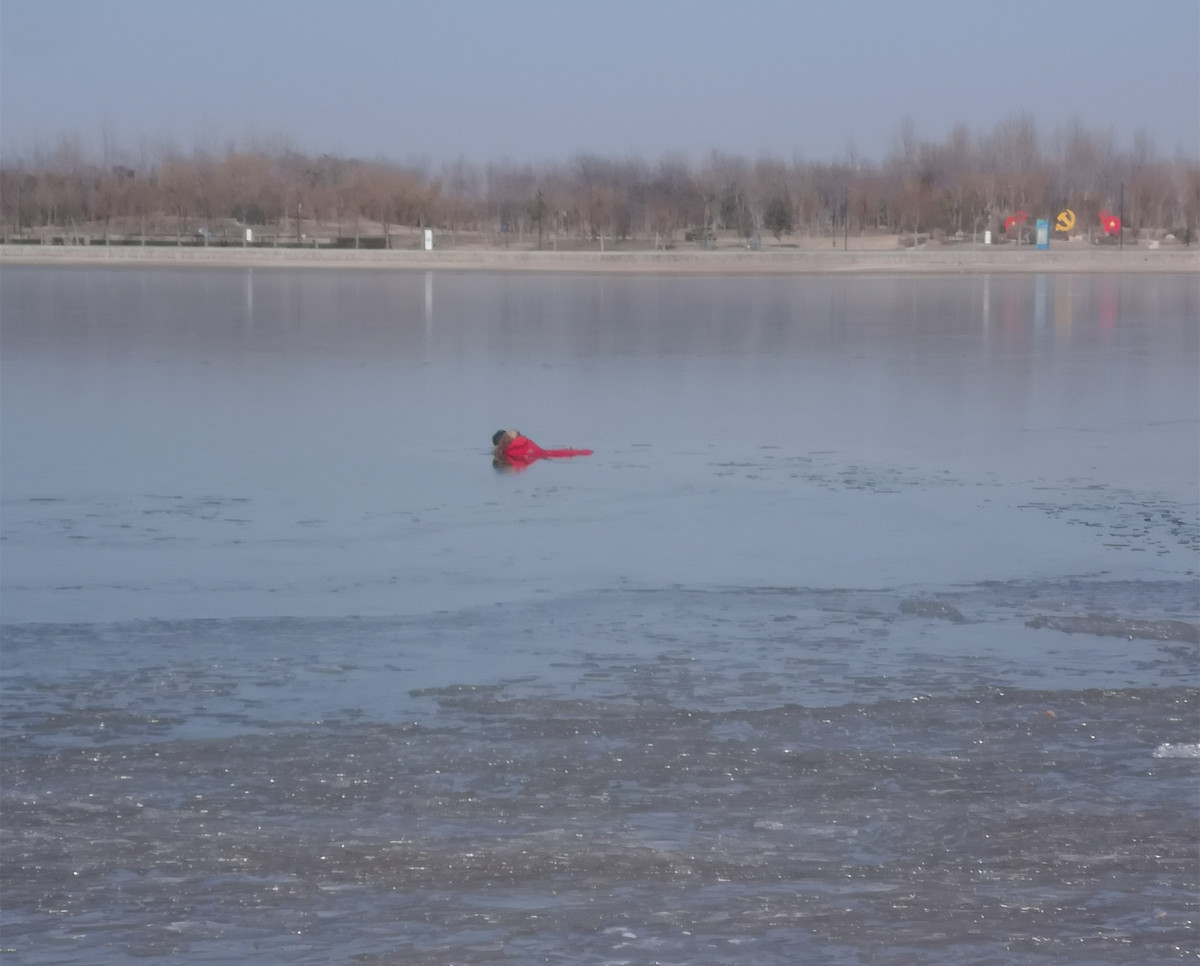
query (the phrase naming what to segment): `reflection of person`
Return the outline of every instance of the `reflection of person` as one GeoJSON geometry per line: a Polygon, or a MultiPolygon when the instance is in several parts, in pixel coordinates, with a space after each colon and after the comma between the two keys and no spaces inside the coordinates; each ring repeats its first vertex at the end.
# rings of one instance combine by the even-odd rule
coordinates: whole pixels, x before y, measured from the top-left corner
{"type": "Polygon", "coordinates": [[[591,455],[593,451],[586,449],[544,449],[515,430],[499,430],[493,436],[493,465],[500,468],[510,468],[523,469],[539,459],[569,457],[591,455]]]}

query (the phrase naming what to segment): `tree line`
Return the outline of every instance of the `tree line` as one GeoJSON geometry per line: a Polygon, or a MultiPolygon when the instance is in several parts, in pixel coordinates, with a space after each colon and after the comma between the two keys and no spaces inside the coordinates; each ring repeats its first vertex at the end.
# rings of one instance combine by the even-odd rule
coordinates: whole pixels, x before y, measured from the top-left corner
{"type": "Polygon", "coordinates": [[[1166,234],[1190,241],[1200,219],[1200,161],[1159,156],[1149,136],[1137,134],[1129,147],[1118,147],[1111,135],[1074,121],[1043,138],[1030,117],[1019,114],[980,134],[958,125],[941,141],[920,140],[909,121],[900,126],[883,161],[860,159],[851,152],[837,161],[754,160],[718,151],[699,161],[669,155],[655,162],[590,155],[541,164],[366,160],[303,153],[286,143],[183,152],[173,148],[141,152],[135,161],[106,142],[101,158],[91,158],[78,137],[63,137],[55,148],[0,163],[0,213],[6,242],[53,235],[111,240],[213,237],[240,240],[244,229],[290,244],[336,239],[387,245],[397,229],[434,228],[444,235],[533,243],[653,238],[658,245],[704,240],[718,230],[748,237],[890,233],[900,236],[978,236],[982,231],[1003,232],[1007,217],[1019,211],[1050,220],[1067,207],[1076,213],[1076,233],[1099,232],[1099,212],[1118,212],[1130,232],[1166,234]]]}

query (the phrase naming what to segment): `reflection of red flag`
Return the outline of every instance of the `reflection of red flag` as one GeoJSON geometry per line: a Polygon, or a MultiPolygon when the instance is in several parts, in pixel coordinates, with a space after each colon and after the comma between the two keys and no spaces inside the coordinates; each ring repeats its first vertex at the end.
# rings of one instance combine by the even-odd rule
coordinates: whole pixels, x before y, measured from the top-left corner
{"type": "Polygon", "coordinates": [[[1099,211],[1099,217],[1102,229],[1106,235],[1119,235],[1121,228],[1121,222],[1119,218],[1111,214],[1106,210],[1099,211]]]}

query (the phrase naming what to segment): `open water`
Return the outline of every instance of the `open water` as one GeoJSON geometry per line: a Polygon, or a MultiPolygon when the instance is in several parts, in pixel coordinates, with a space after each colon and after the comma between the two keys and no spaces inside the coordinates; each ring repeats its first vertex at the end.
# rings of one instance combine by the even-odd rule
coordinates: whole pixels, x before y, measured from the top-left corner
{"type": "Polygon", "coordinates": [[[1200,519],[1200,282],[1182,277],[653,278],[421,273],[10,267],[1,272],[2,694],[0,947],[5,963],[505,964],[1153,963],[1194,960],[1200,952],[1200,519]],[[546,446],[590,446],[596,455],[502,474],[490,466],[490,434],[512,426],[546,446]]]}

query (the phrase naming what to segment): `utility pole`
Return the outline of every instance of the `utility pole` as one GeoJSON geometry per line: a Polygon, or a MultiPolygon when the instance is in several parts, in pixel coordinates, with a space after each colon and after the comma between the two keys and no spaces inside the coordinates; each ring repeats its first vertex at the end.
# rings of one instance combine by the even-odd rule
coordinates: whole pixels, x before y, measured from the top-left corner
{"type": "Polygon", "coordinates": [[[848,251],[848,224],[849,218],[848,195],[848,185],[844,194],[843,217],[844,241],[844,251],[848,251]]]}
{"type": "Polygon", "coordinates": [[[1124,221],[1125,219],[1123,207],[1124,197],[1124,183],[1122,179],[1120,186],[1119,215],[1119,226],[1118,230],[1119,244],[1119,249],[1123,251],[1123,243],[1124,221]]]}
{"type": "Polygon", "coordinates": [[[539,186],[535,201],[535,210],[538,228],[538,250],[541,251],[543,246],[543,225],[546,207],[542,190],[539,186]]]}

